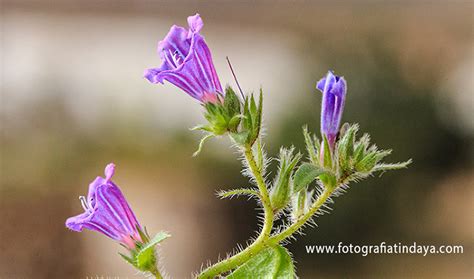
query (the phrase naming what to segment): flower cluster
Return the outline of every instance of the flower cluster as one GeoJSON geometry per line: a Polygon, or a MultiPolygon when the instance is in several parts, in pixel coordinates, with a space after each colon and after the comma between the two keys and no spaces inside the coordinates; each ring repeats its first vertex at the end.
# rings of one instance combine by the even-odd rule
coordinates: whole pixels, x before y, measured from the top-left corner
{"type": "MultiPolygon", "coordinates": [[[[158,53],[163,63],[158,67],[146,70],[144,76],[151,83],[170,82],[201,103],[205,110],[204,116],[208,123],[194,128],[208,133],[201,141],[197,154],[201,149],[203,142],[208,138],[227,134],[241,153],[244,161],[244,174],[248,176],[256,187],[219,191],[219,196],[223,198],[239,195],[247,195],[257,199],[264,212],[262,230],[252,244],[234,255],[203,270],[196,278],[213,278],[225,275],[230,279],[243,278],[296,278],[292,257],[282,243],[309,223],[332,198],[347,188],[349,183],[365,178],[374,173],[403,168],[410,164],[411,160],[402,163],[388,164],[381,162],[392,151],[379,149],[371,144],[367,133],[357,140],[358,125],[341,124],[347,89],[346,80],[330,71],[316,84],[316,89],[322,92],[321,123],[321,140],[306,129],[303,130],[309,162],[301,162],[303,155],[293,147],[280,149],[277,172],[271,184],[267,182],[266,166],[272,161],[266,158],[261,136],[262,124],[263,91],[256,97],[252,94],[247,96],[241,91],[241,99],[229,85],[223,90],[214,66],[210,50],[200,32],[204,25],[200,15],[188,16],[188,29],[174,25],[164,39],[158,43],[158,53]],[[277,219],[284,219],[280,228],[274,228],[277,219]]],[[[157,278],[163,278],[157,267],[155,246],[168,237],[168,233],[160,232],[152,239],[138,221],[118,186],[112,180],[115,170],[115,164],[109,164],[105,169],[105,177],[98,177],[90,184],[88,196],[80,199],[84,212],[66,220],[66,227],[79,232],[85,229],[96,231],[118,242],[128,250],[129,255],[120,255],[140,271],[151,273],[157,278]]]]}

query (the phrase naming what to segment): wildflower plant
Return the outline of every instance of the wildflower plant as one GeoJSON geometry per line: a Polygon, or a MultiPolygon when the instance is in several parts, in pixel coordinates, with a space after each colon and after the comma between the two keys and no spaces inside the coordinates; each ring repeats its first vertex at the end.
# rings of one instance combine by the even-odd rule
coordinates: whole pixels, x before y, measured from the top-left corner
{"type": "MultiPolygon", "coordinates": [[[[263,90],[256,94],[244,94],[237,83],[240,95],[229,86],[223,90],[213,64],[210,50],[200,32],[203,27],[203,20],[197,14],[188,18],[189,29],[173,25],[165,39],[158,44],[158,51],[162,60],[161,67],[145,70],[145,78],[152,83],[170,82],[201,103],[207,123],[193,128],[206,133],[194,155],[200,152],[205,140],[211,137],[228,136],[242,156],[243,174],[249,178],[253,186],[246,188],[218,191],[218,197],[223,198],[246,196],[256,199],[263,210],[261,229],[250,245],[236,253],[194,274],[199,279],[224,277],[231,279],[250,278],[296,278],[293,258],[284,245],[306,226],[313,224],[315,217],[324,213],[324,208],[333,203],[333,199],[346,191],[351,182],[357,182],[376,173],[405,168],[410,164],[411,160],[399,163],[386,163],[382,161],[392,150],[382,150],[370,142],[370,136],[366,133],[358,138],[359,124],[341,123],[347,90],[346,80],[330,71],[316,84],[316,89],[322,92],[321,129],[319,137],[304,127],[302,132],[306,145],[306,156],[292,147],[282,147],[277,157],[278,170],[272,179],[266,169],[272,158],[267,158],[262,140],[263,90]],[[285,225],[274,227],[278,219],[285,225]]],[[[105,172],[106,179],[99,177],[90,185],[88,198],[81,198],[85,212],[67,220],[66,226],[72,230],[79,231],[85,228],[99,232],[117,241],[129,251],[129,255],[121,254],[124,259],[139,270],[153,275],[157,278],[163,278],[157,266],[155,246],[168,237],[168,233],[160,232],[153,238],[141,227],[118,187],[111,181],[114,171],[114,165],[108,165],[105,172]]]]}

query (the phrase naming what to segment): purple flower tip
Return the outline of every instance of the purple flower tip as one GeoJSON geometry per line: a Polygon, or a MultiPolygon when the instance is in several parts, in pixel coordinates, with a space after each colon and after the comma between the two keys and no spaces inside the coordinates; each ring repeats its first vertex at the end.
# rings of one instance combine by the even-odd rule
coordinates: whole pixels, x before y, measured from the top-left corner
{"type": "Polygon", "coordinates": [[[329,71],[325,77],[318,82],[316,88],[323,93],[321,116],[321,133],[326,136],[331,147],[334,148],[335,142],[339,129],[344,107],[346,94],[346,82],[344,78],[339,76],[334,75],[332,71],[329,71]]]}
{"type": "Polygon", "coordinates": [[[188,36],[198,32],[202,29],[203,25],[204,25],[202,20],[199,14],[195,14],[194,16],[189,16],[187,20],[190,28],[190,32],[189,32],[188,36]]]}
{"type": "Polygon", "coordinates": [[[164,39],[158,43],[158,50],[162,63],[160,67],[148,69],[144,72],[144,77],[152,83],[163,83],[165,80],[180,88],[192,97],[202,102],[207,102],[218,98],[210,98],[209,95],[224,94],[213,63],[211,53],[203,37],[199,32],[203,27],[203,22],[199,14],[196,15],[188,17],[188,21],[189,29],[174,25],[164,39]]]}
{"type": "Polygon", "coordinates": [[[112,162],[105,167],[105,179],[101,177],[97,177],[89,186],[89,192],[86,198],[81,195],[80,199],[84,212],[76,216],[68,218],[65,226],[74,231],[82,232],[83,228],[99,232],[123,244],[132,250],[135,249],[135,242],[143,242],[138,231],[141,227],[134,214],[118,186],[113,183],[111,179],[115,171],[115,166],[112,162]]]}
{"type": "Polygon", "coordinates": [[[111,163],[107,165],[105,169],[104,173],[106,177],[106,181],[110,181],[113,176],[115,172],[115,164],[113,163],[111,163]]]}

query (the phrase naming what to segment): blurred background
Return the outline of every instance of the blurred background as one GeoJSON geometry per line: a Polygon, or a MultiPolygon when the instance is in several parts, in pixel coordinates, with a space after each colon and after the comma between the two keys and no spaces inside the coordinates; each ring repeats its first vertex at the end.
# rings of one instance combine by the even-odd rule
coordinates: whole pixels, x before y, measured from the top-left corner
{"type": "Polygon", "coordinates": [[[315,90],[315,84],[330,68],[347,79],[349,88],[343,121],[360,123],[361,130],[370,132],[379,147],[395,149],[390,161],[415,160],[410,169],[393,172],[352,185],[347,194],[337,199],[331,214],[317,218],[318,227],[308,229],[288,246],[297,261],[297,273],[302,278],[472,278],[474,274],[474,193],[473,140],[474,6],[471,1],[153,1],[87,1],[7,0],[1,4],[1,67],[0,278],[83,278],[99,276],[119,276],[123,278],[142,278],[116,254],[123,251],[122,247],[95,232],[73,233],[64,227],[65,218],[83,212],[77,196],[86,195],[89,184],[110,161],[117,164],[115,181],[121,188],[142,224],[151,232],[166,230],[174,236],[161,246],[162,263],[173,278],[188,278],[209,260],[213,262],[257,234],[258,224],[254,202],[245,199],[221,200],[215,197],[215,190],[248,186],[248,181],[241,176],[237,152],[226,138],[208,141],[199,157],[191,158],[201,134],[187,129],[204,121],[200,104],[170,85],[152,85],[142,78],[143,69],[161,64],[155,47],[173,24],[186,26],[186,16],[200,13],[205,23],[203,33],[212,52],[221,83],[235,85],[224,57],[229,56],[245,92],[264,89],[266,145],[270,155],[276,155],[280,145],[293,145],[304,151],[301,128],[306,122],[313,131],[318,132],[321,94],[315,90]],[[308,255],[304,245],[348,243],[359,244],[394,243],[444,245],[464,245],[464,253],[447,255],[308,255]]]}

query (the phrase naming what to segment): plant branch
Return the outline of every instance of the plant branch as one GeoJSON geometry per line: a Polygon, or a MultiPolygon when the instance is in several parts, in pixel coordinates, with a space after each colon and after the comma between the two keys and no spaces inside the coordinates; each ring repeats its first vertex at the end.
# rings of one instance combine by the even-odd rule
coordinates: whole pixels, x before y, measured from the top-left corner
{"type": "Polygon", "coordinates": [[[279,243],[289,237],[301,228],[321,207],[329,198],[333,192],[337,187],[331,188],[326,187],[322,194],[315,200],[308,212],[303,215],[294,223],[288,227],[280,233],[272,236],[268,241],[270,245],[275,245],[279,243]]]}
{"type": "Polygon", "coordinates": [[[245,249],[233,256],[219,262],[203,271],[197,278],[200,279],[211,279],[219,275],[232,270],[247,262],[251,257],[257,254],[267,247],[275,246],[292,235],[305,225],[310,219],[327,201],[337,187],[326,187],[322,194],[316,199],[308,211],[298,219],[298,220],[281,232],[272,236],[271,233],[273,226],[274,216],[267,187],[261,172],[256,163],[251,147],[244,148],[244,154],[250,170],[253,174],[260,192],[260,197],[264,210],[265,218],[261,233],[255,241],[245,249]]]}
{"type": "Polygon", "coordinates": [[[244,153],[247,164],[255,179],[260,192],[260,198],[264,211],[264,223],[261,232],[255,241],[245,249],[235,255],[220,262],[204,270],[197,278],[202,279],[207,278],[205,279],[213,278],[218,275],[236,268],[246,262],[253,256],[265,248],[268,247],[267,242],[270,237],[271,231],[273,226],[274,216],[267,187],[261,171],[258,167],[252,151],[252,147],[247,145],[244,149],[244,153]]]}
{"type": "Polygon", "coordinates": [[[155,268],[156,269],[151,272],[154,276],[156,279],[163,279],[163,278],[161,274],[158,270],[159,269],[155,268]]]}

